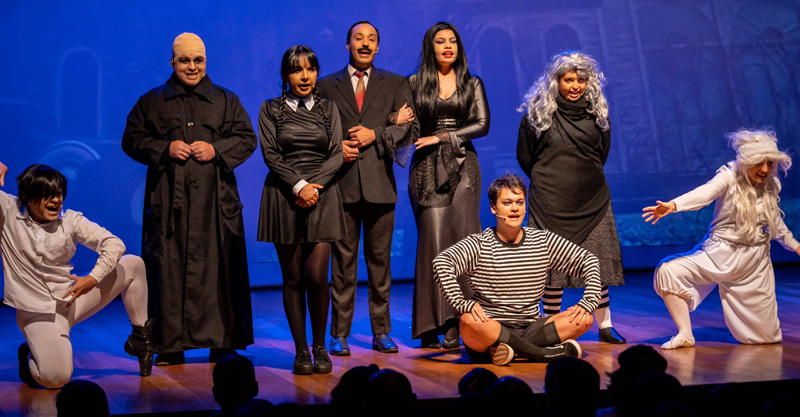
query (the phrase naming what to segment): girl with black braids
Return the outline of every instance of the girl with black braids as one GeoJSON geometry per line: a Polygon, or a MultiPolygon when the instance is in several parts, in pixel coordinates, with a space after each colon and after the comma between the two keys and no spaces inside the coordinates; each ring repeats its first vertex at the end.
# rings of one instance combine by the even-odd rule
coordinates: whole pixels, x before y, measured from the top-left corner
{"type": "Polygon", "coordinates": [[[325,347],[325,336],[330,298],[328,286],[328,274],[332,242],[346,237],[346,230],[339,188],[334,177],[342,162],[342,132],[338,110],[334,102],[319,97],[316,85],[319,68],[317,56],[308,46],[296,45],[286,51],[281,62],[282,96],[263,102],[259,116],[259,133],[262,153],[269,170],[262,193],[257,240],[274,243],[283,275],[283,303],[296,349],[293,373],[300,375],[331,372],[332,364],[325,347]],[[306,298],[311,321],[313,364],[306,337],[306,298]]]}

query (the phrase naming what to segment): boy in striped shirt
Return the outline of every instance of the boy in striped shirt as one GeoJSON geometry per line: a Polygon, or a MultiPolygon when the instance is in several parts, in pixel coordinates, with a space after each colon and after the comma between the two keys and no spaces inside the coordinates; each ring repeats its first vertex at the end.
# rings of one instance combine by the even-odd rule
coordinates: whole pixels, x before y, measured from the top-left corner
{"type": "Polygon", "coordinates": [[[481,233],[471,235],[442,252],[433,260],[434,276],[448,302],[461,314],[460,329],[467,352],[474,363],[491,361],[494,365],[504,365],[513,360],[515,354],[540,362],[548,362],[560,356],[581,356],[581,347],[574,339],[586,332],[593,324],[592,313],[599,303],[601,288],[597,258],[586,250],[551,232],[522,226],[526,211],[526,187],[521,178],[512,174],[507,174],[491,183],[488,191],[491,210],[498,220],[496,228],[488,228],[481,233]],[[586,286],[583,298],[574,306],[561,313],[544,318],[538,308],[544,289],[548,269],[556,269],[568,274],[585,278],[586,286]],[[473,298],[465,299],[456,278],[465,275],[473,291],[473,298]]]}

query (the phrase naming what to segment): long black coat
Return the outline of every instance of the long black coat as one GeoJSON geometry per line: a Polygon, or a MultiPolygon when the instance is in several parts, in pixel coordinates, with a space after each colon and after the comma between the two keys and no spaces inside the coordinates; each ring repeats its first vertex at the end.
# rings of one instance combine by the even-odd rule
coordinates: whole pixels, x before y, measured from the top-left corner
{"type": "Polygon", "coordinates": [[[149,314],[155,320],[154,335],[158,352],[167,353],[194,348],[224,347],[241,348],[253,343],[252,315],[241,203],[233,170],[254,152],[258,143],[249,117],[236,95],[204,78],[192,92],[186,92],[174,74],[167,82],[141,96],[129,114],[121,148],[133,159],[148,166],[145,193],[142,244],[142,256],[146,265],[149,290],[149,314]],[[187,142],[204,141],[213,145],[217,156],[210,162],[182,161],[169,157],[169,145],[174,139],[187,142]]]}

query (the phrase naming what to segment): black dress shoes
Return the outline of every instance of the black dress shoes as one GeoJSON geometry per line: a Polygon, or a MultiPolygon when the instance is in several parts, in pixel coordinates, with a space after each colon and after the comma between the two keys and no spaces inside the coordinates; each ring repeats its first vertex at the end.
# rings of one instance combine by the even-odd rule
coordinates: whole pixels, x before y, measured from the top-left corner
{"type": "Polygon", "coordinates": [[[29,365],[28,358],[30,351],[29,347],[27,343],[22,343],[18,349],[19,375],[20,380],[30,387],[33,388],[42,388],[42,386],[36,382],[32,375],[30,371],[29,365]]]}
{"type": "Polygon", "coordinates": [[[599,341],[612,344],[625,344],[627,343],[626,339],[615,330],[614,327],[609,327],[600,329],[598,335],[599,341]]]}
{"type": "Polygon", "coordinates": [[[312,350],[314,359],[313,362],[313,372],[317,374],[326,374],[332,372],[332,363],[330,357],[329,357],[324,345],[312,345],[312,350]]]}
{"type": "Polygon", "coordinates": [[[372,344],[373,350],[376,350],[382,353],[398,353],[398,346],[396,345],[388,334],[384,335],[374,335],[372,340],[372,344]]]}
{"type": "Polygon", "coordinates": [[[296,375],[309,375],[313,374],[314,370],[314,366],[311,360],[311,355],[308,350],[304,350],[296,353],[296,354],[293,366],[293,373],[296,375]]]}
{"type": "Polygon", "coordinates": [[[185,363],[185,357],[184,352],[180,351],[182,352],[164,353],[160,354],[156,356],[155,363],[156,366],[169,366],[183,364],[185,363]]]}
{"type": "Polygon", "coordinates": [[[330,354],[334,356],[350,356],[351,352],[346,337],[332,337],[330,344],[330,354]]]}

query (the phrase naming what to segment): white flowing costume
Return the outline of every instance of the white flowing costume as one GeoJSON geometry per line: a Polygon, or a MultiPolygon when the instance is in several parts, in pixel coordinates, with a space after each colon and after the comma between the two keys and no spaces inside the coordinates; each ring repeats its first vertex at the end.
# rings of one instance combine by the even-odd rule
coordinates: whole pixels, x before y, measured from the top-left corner
{"type": "MultiPolygon", "coordinates": [[[[770,256],[770,236],[760,194],[756,205],[759,215],[756,239],[742,237],[733,217],[736,174],[731,164],[720,168],[714,178],[705,184],[675,199],[676,211],[698,210],[716,200],[714,216],[704,240],[691,251],[664,259],[655,271],[654,288],[659,295],[674,294],[686,301],[693,312],[706,296],[718,285],[726,324],[735,339],[744,344],[774,343],[783,340],[778,318],[774,274],[770,256]]],[[[788,229],[779,213],[771,220],[776,229],[773,236],[786,250],[795,251],[800,244],[788,229]]],[[[776,178],[776,183],[780,192],[780,184],[776,178]]]]}

